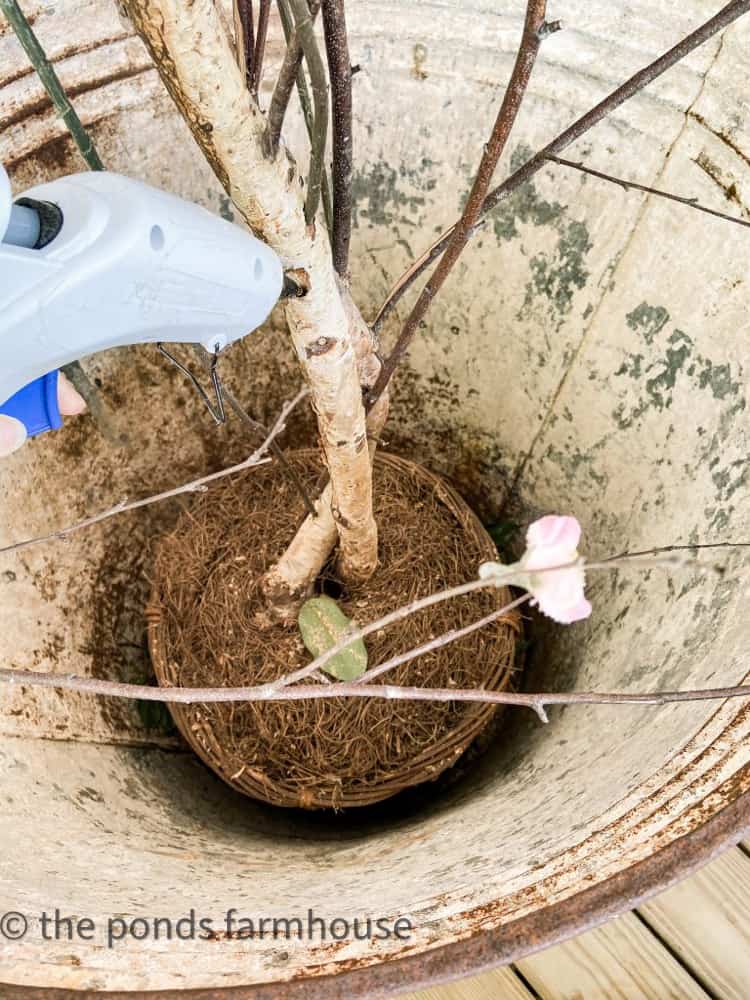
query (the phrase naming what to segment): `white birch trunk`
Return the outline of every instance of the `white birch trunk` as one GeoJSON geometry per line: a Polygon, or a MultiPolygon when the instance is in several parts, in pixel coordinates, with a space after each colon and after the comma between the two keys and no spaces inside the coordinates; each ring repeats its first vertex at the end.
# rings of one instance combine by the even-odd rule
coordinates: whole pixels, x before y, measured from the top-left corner
{"type": "MultiPolygon", "coordinates": [[[[287,302],[286,313],[293,342],[309,383],[325,457],[331,478],[330,507],[341,546],[340,571],[350,581],[365,580],[377,566],[377,530],[372,513],[372,481],[357,360],[348,320],[331,261],[329,242],[322,227],[305,225],[299,173],[283,147],[274,161],[264,154],[265,119],[249,95],[221,19],[212,0],[125,0],[126,11],[148,48],[166,86],[221,183],[250,227],[279,254],[286,271],[293,270],[308,293],[287,302]]],[[[294,561],[305,580],[310,574],[302,551],[294,561]]],[[[300,590],[292,578],[288,586],[300,590]]]]}

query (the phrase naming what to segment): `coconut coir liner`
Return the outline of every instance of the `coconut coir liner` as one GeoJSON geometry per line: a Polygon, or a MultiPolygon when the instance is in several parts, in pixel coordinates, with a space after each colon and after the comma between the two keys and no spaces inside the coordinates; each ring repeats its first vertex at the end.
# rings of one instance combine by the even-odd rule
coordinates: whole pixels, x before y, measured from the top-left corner
{"type": "MultiPolygon", "coordinates": [[[[179,729],[197,753],[235,789],[273,804],[309,808],[341,808],[375,803],[413,785],[433,779],[453,764],[492,717],[497,708],[480,704],[333,698],[324,700],[170,706],[179,729]]],[[[311,661],[296,627],[268,626],[258,580],[283,551],[305,515],[302,500],[282,468],[273,462],[221,481],[182,514],[174,531],[158,542],[149,612],[149,643],[158,681],[167,686],[244,686],[271,681],[311,661]]],[[[406,459],[378,452],[374,468],[374,510],[379,529],[379,568],[363,587],[342,594],[329,567],[320,584],[358,624],[363,624],[417,598],[476,577],[478,564],[497,557],[494,544],[467,505],[444,481],[406,459]]],[[[521,620],[514,611],[487,627],[380,676],[373,683],[502,690],[510,683],[521,620]]],[[[431,607],[366,638],[370,667],[446,631],[466,625],[510,601],[511,595],[506,589],[482,591],[431,607]]],[[[287,456],[309,491],[313,491],[323,468],[317,452],[300,450],[287,456]]]]}

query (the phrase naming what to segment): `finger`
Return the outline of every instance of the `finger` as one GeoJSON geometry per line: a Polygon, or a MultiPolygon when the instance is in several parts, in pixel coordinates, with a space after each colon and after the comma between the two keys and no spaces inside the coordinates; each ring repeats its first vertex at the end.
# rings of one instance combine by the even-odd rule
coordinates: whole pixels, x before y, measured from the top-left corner
{"type": "Polygon", "coordinates": [[[61,371],[58,378],[58,405],[61,414],[69,416],[81,414],[86,410],[86,404],[84,400],[61,371]]]}
{"type": "Polygon", "coordinates": [[[27,436],[26,429],[23,423],[13,417],[4,415],[0,415],[0,456],[4,456],[9,454],[21,447],[27,436]]]}

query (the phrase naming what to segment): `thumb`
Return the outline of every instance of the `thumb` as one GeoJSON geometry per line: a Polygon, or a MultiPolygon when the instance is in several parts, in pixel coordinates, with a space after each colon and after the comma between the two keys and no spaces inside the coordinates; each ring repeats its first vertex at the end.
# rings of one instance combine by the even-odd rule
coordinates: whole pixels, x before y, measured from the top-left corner
{"type": "Polygon", "coordinates": [[[85,401],[62,372],[60,372],[58,378],[58,405],[61,414],[65,416],[77,415],[83,413],[86,409],[86,405],[85,401]]]}
{"type": "Polygon", "coordinates": [[[26,429],[23,423],[15,418],[5,415],[0,415],[0,457],[8,455],[21,447],[27,436],[26,429]]]}

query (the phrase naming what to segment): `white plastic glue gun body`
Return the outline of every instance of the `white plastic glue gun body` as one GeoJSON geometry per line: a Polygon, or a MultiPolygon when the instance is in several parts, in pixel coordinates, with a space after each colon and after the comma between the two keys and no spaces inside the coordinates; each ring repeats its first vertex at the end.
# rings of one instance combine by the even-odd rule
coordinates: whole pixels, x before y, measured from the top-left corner
{"type": "Polygon", "coordinates": [[[30,382],[73,360],[110,348],[142,342],[195,342],[214,353],[262,325],[281,294],[283,277],[280,261],[271,249],[239,227],[191,203],[131,179],[107,172],[89,172],[70,176],[31,188],[12,207],[8,196],[0,207],[0,405],[30,382]],[[33,245],[26,225],[26,210],[36,211],[41,231],[33,245]]]}

